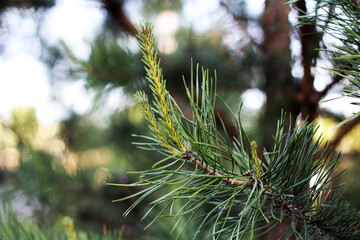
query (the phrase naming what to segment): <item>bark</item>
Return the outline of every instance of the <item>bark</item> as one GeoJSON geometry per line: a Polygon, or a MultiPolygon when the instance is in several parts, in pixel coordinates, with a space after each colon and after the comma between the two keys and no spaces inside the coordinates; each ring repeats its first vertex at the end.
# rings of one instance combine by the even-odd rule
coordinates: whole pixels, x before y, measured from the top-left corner
{"type": "MultiPolygon", "coordinates": [[[[314,87],[314,77],[311,72],[311,68],[315,65],[316,53],[315,49],[319,47],[319,35],[316,30],[315,25],[304,25],[299,28],[300,39],[302,50],[302,64],[304,71],[303,76],[301,80],[301,90],[297,96],[297,100],[299,101],[301,108],[301,116],[303,119],[308,118],[308,121],[311,122],[317,118],[319,114],[319,104],[318,93],[314,87]]],[[[306,0],[302,0],[295,3],[295,7],[299,9],[298,12],[298,16],[304,16],[307,12],[306,0]]]]}

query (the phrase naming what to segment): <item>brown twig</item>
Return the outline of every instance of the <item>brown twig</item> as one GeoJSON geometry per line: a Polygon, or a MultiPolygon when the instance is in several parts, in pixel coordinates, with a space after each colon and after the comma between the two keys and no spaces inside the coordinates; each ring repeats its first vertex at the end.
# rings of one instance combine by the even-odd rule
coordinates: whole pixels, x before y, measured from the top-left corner
{"type": "Polygon", "coordinates": [[[335,75],[331,83],[328,84],[322,91],[318,93],[318,100],[319,100],[326,95],[331,88],[338,83],[344,78],[339,75],[335,75]]]}
{"type": "MultiPolygon", "coordinates": [[[[250,179],[246,180],[240,180],[233,178],[226,177],[226,176],[211,168],[211,166],[208,166],[200,160],[192,155],[190,150],[185,156],[184,154],[184,159],[186,159],[191,162],[197,166],[202,170],[210,175],[216,176],[220,178],[221,180],[222,181],[228,184],[238,186],[244,186],[252,188],[254,185],[255,180],[254,179],[254,175],[250,173],[249,174],[245,174],[244,177],[248,177],[250,179]]],[[[282,206],[286,214],[288,212],[295,213],[302,217],[310,217],[311,215],[310,214],[299,207],[281,198],[280,198],[274,194],[270,194],[273,192],[271,188],[270,187],[265,185],[266,190],[272,197],[275,202],[277,202],[278,206],[282,206]]]]}
{"type": "Polygon", "coordinates": [[[201,169],[210,175],[217,176],[223,181],[227,183],[232,185],[241,186],[245,185],[251,187],[249,186],[253,186],[252,175],[250,176],[248,181],[240,180],[238,180],[234,178],[229,178],[224,175],[220,173],[216,170],[212,169],[211,166],[207,166],[206,164],[202,162],[197,158],[189,154],[190,155],[185,155],[184,158],[198,166],[201,169]]]}
{"type": "Polygon", "coordinates": [[[339,144],[345,135],[349,133],[356,125],[360,123],[360,115],[358,115],[348,122],[343,125],[339,128],[335,137],[331,142],[330,145],[331,148],[334,148],[339,145],[339,144]]]}
{"type": "MultiPolygon", "coordinates": [[[[360,123],[360,115],[358,115],[358,116],[354,118],[340,127],[338,130],[336,135],[334,139],[330,142],[326,151],[328,152],[333,150],[339,145],[342,140],[356,125],[360,123]]],[[[319,150],[314,159],[319,159],[322,154],[325,150],[323,148],[319,150]]]]}
{"type": "Polygon", "coordinates": [[[138,33],[133,23],[130,22],[124,11],[124,1],[108,0],[103,0],[104,7],[107,11],[113,18],[115,20],[124,28],[124,30],[134,36],[138,33]]]}

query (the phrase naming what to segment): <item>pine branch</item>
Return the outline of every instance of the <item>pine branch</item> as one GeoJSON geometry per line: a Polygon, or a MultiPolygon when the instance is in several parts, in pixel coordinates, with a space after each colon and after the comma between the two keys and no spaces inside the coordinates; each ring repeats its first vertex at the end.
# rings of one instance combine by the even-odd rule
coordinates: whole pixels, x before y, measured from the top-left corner
{"type": "Polygon", "coordinates": [[[292,222],[283,237],[295,236],[307,239],[314,237],[321,239],[344,237],[348,239],[355,239],[359,237],[360,214],[348,206],[339,195],[334,194],[330,184],[334,178],[333,174],[339,162],[339,156],[326,148],[321,152],[319,161],[314,161],[320,149],[320,140],[312,141],[317,128],[316,124],[305,122],[284,134],[285,119],[280,119],[274,139],[274,146],[271,152],[265,150],[260,159],[256,153],[256,143],[249,140],[242,127],[240,119],[240,109],[236,118],[230,108],[216,93],[216,79],[210,79],[208,70],[202,70],[202,78],[200,82],[197,67],[195,83],[193,73],[190,88],[186,88],[192,111],[192,119],[185,118],[167,90],[163,79],[150,23],[145,21],[138,27],[140,44],[144,57],[148,80],[153,93],[154,100],[151,105],[144,93],[137,93],[134,98],[141,108],[152,132],[152,137],[144,137],[152,142],[148,143],[149,148],[164,154],[165,158],[157,162],[152,169],[139,172],[140,181],[126,186],[143,186],[143,190],[119,200],[139,197],[123,215],[127,215],[140,201],[166,187],[171,187],[149,205],[153,207],[145,214],[144,219],[156,207],[161,208],[150,224],[162,215],[174,217],[177,221],[173,229],[177,227],[180,220],[187,216],[186,224],[195,219],[199,219],[198,232],[211,228],[213,238],[242,239],[247,233],[251,236],[264,234],[263,228],[259,223],[264,222],[273,227],[286,220],[292,222]],[[216,100],[220,100],[231,113],[238,128],[239,138],[232,138],[227,135],[225,126],[219,130],[215,120],[215,110],[216,100]],[[309,187],[310,179],[315,179],[315,183],[309,187]],[[188,170],[187,164],[193,170],[188,170]]]}
{"type": "Polygon", "coordinates": [[[342,80],[345,79],[339,75],[335,75],[331,82],[331,83],[328,84],[322,91],[318,93],[318,97],[317,98],[319,102],[324,96],[326,96],[330,89],[332,88],[342,80]]]}
{"type": "MultiPolygon", "coordinates": [[[[157,109],[160,116],[161,125],[157,124],[154,119],[151,119],[150,123],[152,129],[156,128],[156,133],[159,134],[159,139],[164,146],[165,144],[174,155],[178,154],[177,150],[184,153],[185,147],[182,142],[181,135],[176,122],[170,114],[173,107],[171,101],[168,97],[167,91],[165,86],[166,82],[163,78],[162,71],[159,65],[161,61],[157,59],[158,52],[155,46],[155,39],[152,32],[152,28],[149,22],[144,22],[144,26],[136,26],[139,34],[137,35],[143,56],[144,56],[143,61],[145,64],[145,69],[147,74],[147,78],[151,85],[154,95],[153,95],[155,103],[154,105],[157,109]],[[168,142],[164,138],[160,131],[162,126],[166,133],[173,141],[173,146],[168,142]],[[177,151],[173,148],[176,147],[177,151]]],[[[149,106],[146,102],[142,104],[142,110],[148,112],[152,110],[143,108],[149,108],[149,106]]],[[[147,101],[146,99],[142,99],[138,93],[136,99],[138,101],[147,101]]],[[[148,116],[149,120],[155,116],[148,116]]]]}
{"type": "Polygon", "coordinates": [[[360,123],[360,115],[356,115],[348,121],[342,124],[337,130],[336,136],[335,137],[331,142],[330,146],[333,148],[335,148],[341,141],[352,129],[360,123]]]}
{"type": "Polygon", "coordinates": [[[101,1],[103,2],[105,8],[113,17],[124,29],[126,31],[130,34],[134,36],[137,34],[137,30],[126,15],[124,11],[124,1],[122,0],[119,1],[115,0],[105,0],[101,1]]]}

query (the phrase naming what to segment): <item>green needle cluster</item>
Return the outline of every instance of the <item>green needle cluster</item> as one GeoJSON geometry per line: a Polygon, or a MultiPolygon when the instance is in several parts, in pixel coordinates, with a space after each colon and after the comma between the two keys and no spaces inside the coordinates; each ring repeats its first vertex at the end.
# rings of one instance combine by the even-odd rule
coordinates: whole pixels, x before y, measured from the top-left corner
{"type": "Polygon", "coordinates": [[[171,99],[166,89],[166,82],[163,78],[162,71],[160,67],[160,59],[157,58],[158,52],[155,46],[155,39],[152,32],[152,28],[149,22],[145,21],[137,27],[138,35],[137,35],[140,47],[143,54],[143,59],[147,76],[146,77],[150,84],[154,99],[154,107],[159,117],[158,122],[156,119],[153,110],[149,104],[147,98],[144,93],[138,92],[135,96],[135,101],[139,103],[144,114],[151,128],[154,132],[156,137],[160,141],[162,146],[167,147],[169,151],[176,155],[186,150],[184,145],[183,140],[176,121],[171,114],[174,111],[171,99]],[[168,139],[163,135],[162,130],[169,137],[168,139]]]}
{"type": "Polygon", "coordinates": [[[139,203],[156,192],[162,194],[150,203],[150,207],[143,219],[153,216],[149,226],[160,217],[170,217],[175,219],[172,232],[177,232],[179,238],[186,228],[197,226],[194,239],[201,235],[215,239],[253,239],[264,234],[284,221],[289,224],[281,239],[293,237],[297,239],[360,239],[359,227],[360,221],[360,214],[349,206],[331,184],[335,177],[334,173],[339,162],[340,156],[326,148],[320,148],[321,139],[315,139],[317,124],[304,122],[286,131],[284,114],[281,115],[274,138],[273,150],[266,150],[258,157],[256,142],[250,141],[243,128],[240,119],[240,105],[238,113],[234,114],[222,98],[216,94],[216,79],[211,78],[208,70],[202,70],[200,75],[198,66],[195,75],[193,67],[190,87],[186,89],[192,113],[192,118],[186,118],[166,89],[158,59],[152,27],[149,21],[143,21],[138,27],[138,38],[142,53],[148,81],[153,94],[153,101],[150,103],[145,93],[139,91],[135,96],[135,101],[139,104],[152,132],[152,137],[144,136],[150,143],[138,143],[141,148],[147,145],[149,149],[162,153],[165,157],[157,162],[152,169],[138,172],[140,181],[130,184],[113,184],[120,186],[141,187],[142,191],[115,201],[138,197],[124,215],[128,214],[139,203]],[[235,138],[229,136],[220,116],[215,116],[215,107],[218,103],[224,105],[232,116],[238,128],[239,136],[235,138]],[[215,121],[216,117],[220,118],[220,124],[215,121]],[[310,186],[310,179],[315,181],[310,186]]]}

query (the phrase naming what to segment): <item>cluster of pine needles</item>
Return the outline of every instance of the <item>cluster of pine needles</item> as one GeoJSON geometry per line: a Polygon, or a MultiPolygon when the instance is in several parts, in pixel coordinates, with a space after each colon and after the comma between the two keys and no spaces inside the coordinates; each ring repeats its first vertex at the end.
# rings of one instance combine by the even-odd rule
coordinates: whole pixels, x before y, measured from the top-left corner
{"type": "Polygon", "coordinates": [[[281,239],[287,239],[292,236],[298,239],[360,239],[359,227],[360,219],[359,213],[350,207],[341,194],[336,192],[331,184],[336,176],[335,172],[340,156],[326,147],[322,147],[320,139],[314,139],[318,126],[314,123],[298,123],[294,128],[285,129],[285,114],[281,115],[274,138],[273,150],[263,150],[259,158],[256,141],[250,141],[241,124],[240,117],[240,110],[235,114],[222,98],[216,94],[216,72],[211,78],[208,70],[190,67],[192,72],[190,87],[185,87],[192,113],[192,117],[186,117],[166,89],[166,82],[163,77],[153,32],[153,27],[149,21],[143,21],[137,26],[139,43],[142,52],[148,81],[152,92],[151,102],[145,92],[136,92],[135,99],[142,111],[151,131],[151,136],[142,136],[149,141],[137,143],[140,148],[156,151],[165,156],[154,165],[152,169],[136,172],[139,176],[139,182],[125,185],[142,188],[139,192],[121,199],[137,198],[125,214],[126,215],[147,197],[165,188],[169,190],[152,202],[144,218],[152,216],[149,226],[160,217],[171,217],[175,219],[172,231],[181,225],[183,229],[178,236],[190,225],[197,224],[196,238],[202,231],[206,231],[207,236],[216,239],[241,239],[245,237],[251,239],[263,235],[283,222],[287,223],[288,228],[284,233],[281,239]],[[230,111],[240,136],[235,138],[228,135],[224,124],[215,112],[216,104],[222,104],[230,111]],[[220,119],[220,124],[215,121],[220,119]]]}

